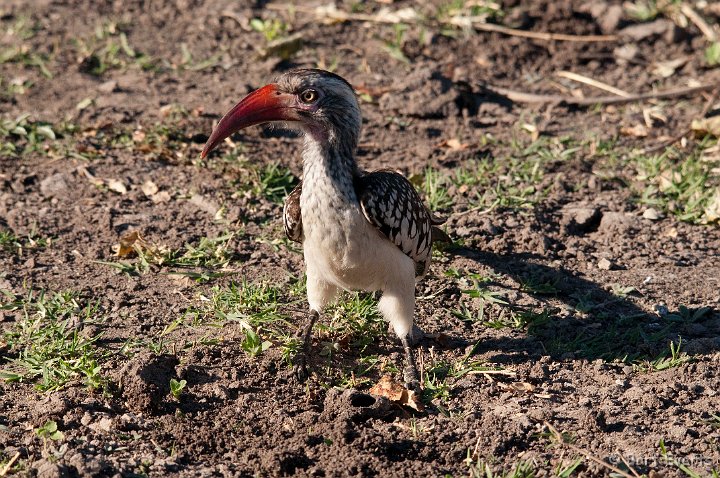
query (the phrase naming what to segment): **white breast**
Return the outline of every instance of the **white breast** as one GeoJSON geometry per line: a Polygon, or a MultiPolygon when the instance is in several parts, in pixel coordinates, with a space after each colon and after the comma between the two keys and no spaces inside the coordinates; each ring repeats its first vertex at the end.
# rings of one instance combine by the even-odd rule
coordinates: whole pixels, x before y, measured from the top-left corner
{"type": "Polygon", "coordinates": [[[372,291],[385,289],[386,282],[401,271],[407,276],[407,270],[413,271],[412,260],[386,238],[372,225],[366,219],[361,210],[351,186],[349,191],[340,191],[321,180],[316,180],[304,183],[300,200],[304,237],[303,247],[308,273],[318,274],[322,279],[346,290],[361,290],[372,291]]]}

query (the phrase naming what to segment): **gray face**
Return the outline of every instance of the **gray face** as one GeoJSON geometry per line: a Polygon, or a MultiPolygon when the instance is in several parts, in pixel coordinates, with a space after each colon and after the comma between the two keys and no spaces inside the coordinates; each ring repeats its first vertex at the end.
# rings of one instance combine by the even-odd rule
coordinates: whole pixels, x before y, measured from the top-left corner
{"type": "Polygon", "coordinates": [[[355,93],[350,84],[339,76],[325,71],[312,69],[301,69],[287,72],[279,77],[276,82],[280,91],[294,95],[297,102],[297,111],[304,129],[318,139],[322,139],[331,143],[341,143],[343,149],[349,147],[353,149],[357,144],[361,126],[361,114],[355,93]]]}

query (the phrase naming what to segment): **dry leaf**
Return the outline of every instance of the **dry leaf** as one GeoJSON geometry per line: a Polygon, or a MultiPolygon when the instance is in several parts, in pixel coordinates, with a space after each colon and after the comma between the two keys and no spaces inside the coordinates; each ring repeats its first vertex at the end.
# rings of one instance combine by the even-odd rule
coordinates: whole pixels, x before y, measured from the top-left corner
{"type": "Polygon", "coordinates": [[[120,237],[119,246],[116,255],[121,258],[134,257],[137,253],[135,246],[137,244],[144,243],[144,241],[141,237],[138,231],[131,231],[120,237]]]}
{"type": "Polygon", "coordinates": [[[150,198],[153,202],[154,203],[158,204],[165,203],[169,201],[170,201],[171,197],[170,193],[166,191],[160,191],[155,194],[153,194],[150,198]]]}
{"type": "Polygon", "coordinates": [[[687,59],[682,58],[678,59],[666,61],[655,62],[654,67],[652,73],[663,78],[667,78],[673,75],[678,68],[684,65],[687,61],[687,59]]]}
{"type": "Polygon", "coordinates": [[[620,132],[621,134],[626,136],[641,137],[648,137],[648,131],[646,126],[642,124],[638,124],[634,126],[625,126],[621,127],[620,132]]]}
{"type": "Polygon", "coordinates": [[[151,180],[147,180],[142,184],[141,189],[143,193],[147,196],[152,196],[156,194],[159,190],[158,186],[152,181],[151,180]]]}
{"type": "Polygon", "coordinates": [[[424,411],[424,406],[415,392],[407,389],[402,384],[395,380],[389,375],[384,375],[369,391],[370,394],[384,397],[392,402],[412,408],[418,411],[424,411]]]}
{"type": "Polygon", "coordinates": [[[507,384],[502,382],[498,382],[498,386],[503,389],[511,392],[520,394],[525,393],[529,393],[533,391],[535,387],[531,384],[527,382],[514,382],[507,384]]]}
{"type": "Polygon", "coordinates": [[[532,140],[535,141],[539,138],[540,132],[535,124],[525,123],[521,125],[521,128],[529,132],[532,140]]]}
{"type": "Polygon", "coordinates": [[[125,185],[120,181],[115,179],[110,179],[106,181],[108,189],[109,189],[120,194],[125,194],[127,193],[127,189],[125,185]]]}
{"type": "Polygon", "coordinates": [[[691,125],[691,129],[699,136],[703,136],[708,134],[716,137],[720,137],[720,116],[714,116],[709,118],[696,119],[692,121],[691,125]]]}
{"type": "Polygon", "coordinates": [[[442,145],[447,147],[454,151],[462,151],[468,149],[469,145],[469,144],[465,143],[461,143],[458,139],[454,138],[453,138],[443,142],[442,145]]]}
{"type": "Polygon", "coordinates": [[[133,132],[132,137],[133,141],[138,143],[144,141],[146,137],[146,133],[143,130],[139,129],[133,132]]]}

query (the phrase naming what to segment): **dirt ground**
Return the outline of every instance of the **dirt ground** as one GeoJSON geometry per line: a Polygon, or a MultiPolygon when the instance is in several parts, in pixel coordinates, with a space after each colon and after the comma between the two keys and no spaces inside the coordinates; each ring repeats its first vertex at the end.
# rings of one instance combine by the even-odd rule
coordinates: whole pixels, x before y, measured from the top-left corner
{"type": "Polygon", "coordinates": [[[689,131],[691,123],[720,112],[711,91],[642,102],[585,106],[515,101],[489,92],[484,86],[569,98],[617,95],[571,79],[561,72],[574,72],[632,94],[720,83],[711,44],[688,12],[689,6],[717,33],[720,11],[712,2],[625,3],[554,1],[452,2],[341,2],[336,10],[356,15],[349,21],[329,20],[331,9],[316,17],[315,5],[202,0],[110,1],[4,1],[0,5],[0,400],[0,476],[622,476],[716,476],[720,471],[720,160],[716,129],[689,131]],[[430,274],[417,285],[417,322],[428,334],[418,347],[425,409],[422,413],[368,393],[385,373],[398,379],[403,349],[374,310],[372,295],[348,294],[315,327],[310,381],[299,385],[291,375],[292,336],[305,315],[302,253],[282,236],[282,196],[301,174],[300,139],[281,130],[255,127],[236,135],[205,161],[198,155],[214,124],[241,97],[289,68],[328,67],[351,81],[360,95],[364,121],[357,161],[365,168],[395,167],[416,182],[456,243],[436,253],[430,274]],[[525,32],[613,36],[562,41],[451,25],[453,19],[470,17],[525,32]],[[398,26],[388,12],[406,15],[398,26]]]}

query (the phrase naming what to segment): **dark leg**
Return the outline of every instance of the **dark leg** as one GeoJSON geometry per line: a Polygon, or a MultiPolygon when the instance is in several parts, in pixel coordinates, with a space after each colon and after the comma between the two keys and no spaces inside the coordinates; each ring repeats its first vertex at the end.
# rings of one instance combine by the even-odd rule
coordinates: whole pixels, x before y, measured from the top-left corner
{"type": "Polygon", "coordinates": [[[298,332],[297,337],[302,339],[301,349],[298,351],[293,359],[294,364],[293,371],[295,376],[300,382],[304,382],[310,377],[307,368],[307,356],[309,355],[311,342],[312,330],[319,317],[319,312],[315,310],[311,310],[309,314],[309,319],[305,326],[299,329],[298,332]]]}
{"type": "Polygon", "coordinates": [[[419,397],[420,393],[420,384],[413,351],[411,348],[409,339],[407,336],[402,339],[402,343],[405,353],[405,366],[403,372],[403,376],[405,383],[407,389],[415,392],[419,397]]]}

